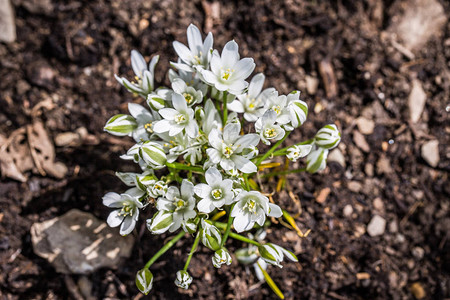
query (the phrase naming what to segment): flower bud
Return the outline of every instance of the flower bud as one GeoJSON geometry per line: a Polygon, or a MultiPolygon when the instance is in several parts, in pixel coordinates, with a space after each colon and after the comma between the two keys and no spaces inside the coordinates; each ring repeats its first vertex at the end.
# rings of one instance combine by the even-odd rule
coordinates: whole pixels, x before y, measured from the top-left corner
{"type": "Polygon", "coordinates": [[[232,263],[232,259],[230,254],[229,253],[225,248],[220,248],[222,249],[217,250],[212,258],[212,262],[215,268],[220,268],[222,264],[230,265],[232,263]]]}
{"type": "Polygon", "coordinates": [[[338,145],[341,139],[341,137],[340,133],[335,124],[329,124],[320,129],[317,133],[315,137],[315,144],[319,147],[327,149],[332,149],[338,145]]]}
{"type": "Polygon", "coordinates": [[[154,198],[160,197],[160,196],[164,197],[168,189],[168,187],[166,183],[164,181],[160,180],[150,184],[147,188],[147,191],[150,196],[154,198]]]}
{"type": "Polygon", "coordinates": [[[210,224],[206,222],[205,222],[203,218],[201,222],[202,226],[202,234],[201,238],[203,245],[214,251],[216,251],[220,249],[221,241],[222,243],[222,238],[219,229],[213,225],[210,224]]]}
{"type": "Polygon", "coordinates": [[[165,107],[165,99],[164,99],[158,95],[154,94],[149,94],[147,98],[147,104],[153,109],[157,111],[165,107]]]}
{"type": "Polygon", "coordinates": [[[300,100],[295,100],[290,103],[288,107],[289,107],[291,123],[294,128],[296,128],[302,125],[306,120],[308,112],[308,108],[306,103],[304,101],[300,100]]]}
{"type": "Polygon", "coordinates": [[[251,250],[250,248],[242,248],[234,252],[235,255],[239,263],[246,265],[255,263],[258,259],[258,255],[257,255],[255,250],[251,250]]]}
{"type": "Polygon", "coordinates": [[[255,146],[251,146],[247,148],[244,148],[242,152],[242,156],[243,156],[248,159],[251,159],[255,157],[259,154],[259,149],[255,146]]]}
{"type": "Polygon", "coordinates": [[[304,157],[309,154],[312,148],[312,145],[306,144],[304,145],[295,145],[291,147],[288,148],[287,151],[286,157],[292,161],[294,162],[298,160],[297,159],[304,157]]]}
{"type": "Polygon", "coordinates": [[[188,234],[192,234],[196,232],[197,230],[197,224],[191,219],[187,221],[182,223],[181,225],[184,231],[190,233],[188,234]]]}
{"type": "Polygon", "coordinates": [[[315,173],[324,169],[325,169],[326,165],[326,161],[329,151],[330,150],[322,148],[318,148],[312,151],[311,151],[307,157],[307,165],[306,170],[310,173],[315,173]]]}
{"type": "Polygon", "coordinates": [[[167,231],[173,224],[173,217],[172,213],[167,211],[162,210],[160,211],[159,211],[154,215],[152,219],[148,219],[147,222],[147,226],[148,230],[154,234],[161,234],[167,231]]]}
{"type": "Polygon", "coordinates": [[[135,281],[136,285],[140,291],[141,292],[146,295],[149,293],[152,288],[153,282],[153,275],[148,268],[143,268],[145,269],[142,269],[137,272],[135,281]]]}
{"type": "Polygon", "coordinates": [[[190,284],[192,283],[193,279],[189,274],[187,271],[181,270],[176,273],[176,277],[175,284],[176,286],[184,289],[188,289],[190,284]]]}
{"type": "Polygon", "coordinates": [[[111,134],[118,136],[126,136],[133,132],[137,127],[138,126],[136,121],[132,116],[123,114],[119,114],[110,118],[107,122],[104,128],[104,130],[111,134]]]}
{"type": "Polygon", "coordinates": [[[142,144],[139,150],[139,156],[149,165],[154,168],[156,168],[164,166],[167,160],[166,154],[160,145],[156,143],[147,141],[142,144]]]}
{"type": "Polygon", "coordinates": [[[298,260],[296,256],[291,252],[277,245],[271,243],[267,243],[269,244],[262,245],[258,247],[258,250],[262,259],[268,263],[279,267],[282,268],[281,262],[283,261],[285,255],[289,260],[297,262],[298,260]]]}

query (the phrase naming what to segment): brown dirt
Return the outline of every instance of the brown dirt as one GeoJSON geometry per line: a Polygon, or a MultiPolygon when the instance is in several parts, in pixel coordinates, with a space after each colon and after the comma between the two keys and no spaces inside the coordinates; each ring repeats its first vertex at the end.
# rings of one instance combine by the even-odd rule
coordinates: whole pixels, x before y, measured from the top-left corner
{"type": "MultiPolygon", "coordinates": [[[[70,283],[78,280],[78,276],[65,277],[55,272],[48,262],[33,253],[29,230],[32,223],[58,216],[73,208],[84,209],[105,220],[109,210],[101,205],[101,197],[108,191],[125,190],[112,172],[132,170],[132,166],[118,158],[132,143],[125,140],[120,144],[101,131],[105,122],[113,114],[124,111],[132,97],[115,82],[113,74],[130,74],[129,51],[134,48],[147,55],[161,54],[156,80],[167,84],[168,61],[176,59],[171,44],[174,39],[186,42],[185,30],[191,22],[203,28],[212,26],[215,48],[219,49],[233,37],[240,46],[241,55],[255,57],[257,72],[264,71],[268,82],[283,94],[299,88],[311,111],[308,121],[289,141],[309,138],[327,122],[335,122],[342,130],[341,152],[345,155],[346,168],[332,161],[322,175],[288,175],[288,187],[274,198],[294,215],[300,210],[288,194],[289,189],[301,200],[302,213],[296,220],[302,230],[311,229],[311,235],[302,239],[280,224],[274,224],[267,239],[294,250],[300,260],[298,264],[286,263],[283,269],[270,266],[269,271],[288,299],[409,299],[423,287],[426,299],[450,298],[449,136],[450,126],[446,107],[450,98],[449,62],[450,58],[450,25],[446,23],[441,34],[434,37],[410,59],[398,51],[384,36],[392,18],[405,7],[391,1],[341,1],[331,4],[326,1],[218,1],[219,16],[207,12],[210,3],[198,1],[34,1],[14,0],[18,40],[10,44],[0,44],[0,132],[5,136],[32,123],[33,118],[42,119],[51,138],[84,126],[93,137],[82,145],[56,148],[56,160],[68,166],[68,173],[61,180],[27,171],[28,182],[20,183],[11,179],[2,179],[0,186],[0,293],[1,299],[66,299],[74,296],[70,283]],[[417,125],[409,121],[407,100],[414,77],[421,81],[428,98],[421,120],[417,125]],[[421,156],[421,144],[432,139],[438,139],[441,160],[437,167],[431,168],[421,156]],[[383,235],[371,238],[364,230],[375,213],[386,219],[387,227],[383,235]],[[368,145],[363,145],[354,120],[363,115],[376,121],[373,133],[363,136],[368,145]],[[320,81],[316,92],[307,93],[305,75],[320,81]],[[320,203],[314,199],[324,188],[331,188],[328,197],[320,203]],[[47,100],[53,107],[32,111],[33,107],[47,100]],[[353,213],[348,217],[343,215],[345,205],[352,205],[353,213]]],[[[274,297],[267,285],[258,286],[253,272],[237,264],[217,270],[210,263],[210,252],[204,249],[194,256],[190,271],[195,280],[188,291],[179,291],[173,284],[174,274],[182,265],[192,241],[183,240],[151,268],[156,278],[150,299],[247,299],[262,299],[274,297]]],[[[139,294],[133,283],[135,273],[168,236],[152,237],[143,225],[136,230],[138,239],[132,257],[116,270],[100,270],[89,276],[94,298],[129,299],[139,294]]],[[[241,243],[230,241],[229,249],[241,248],[241,243]]],[[[441,1],[449,19],[450,3],[441,1]]],[[[273,190],[276,182],[270,180],[266,190],[273,190]]],[[[142,219],[153,212],[146,210],[142,219]]]]}

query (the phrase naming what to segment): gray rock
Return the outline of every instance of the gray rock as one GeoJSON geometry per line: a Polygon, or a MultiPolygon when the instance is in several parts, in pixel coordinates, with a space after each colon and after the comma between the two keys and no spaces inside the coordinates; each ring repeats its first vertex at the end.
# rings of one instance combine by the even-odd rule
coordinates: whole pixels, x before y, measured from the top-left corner
{"type": "Polygon", "coordinates": [[[11,4],[9,0],[0,0],[0,41],[7,42],[7,43],[16,41],[16,33],[15,18],[13,9],[11,4]]]}
{"type": "Polygon", "coordinates": [[[386,220],[380,216],[378,215],[374,215],[367,227],[367,233],[371,236],[373,237],[382,235],[383,233],[384,235],[386,224],[386,220]]]}
{"type": "Polygon", "coordinates": [[[336,148],[332,150],[331,150],[327,158],[327,162],[335,162],[342,166],[344,168],[346,167],[346,163],[345,158],[340,149],[336,148]]]}
{"type": "Polygon", "coordinates": [[[421,154],[423,158],[430,166],[435,167],[437,166],[440,160],[439,151],[439,147],[438,149],[439,144],[438,140],[432,140],[422,145],[421,150],[421,154]]]}
{"type": "Polygon", "coordinates": [[[110,267],[114,268],[118,266],[121,260],[130,256],[134,242],[134,237],[130,235],[125,237],[119,235],[118,230],[111,228],[104,222],[98,219],[91,214],[75,209],[73,209],[62,216],[39,223],[34,223],[31,228],[31,235],[34,252],[38,255],[48,260],[55,268],[58,272],[66,274],[88,274],[102,267],[110,267]]]}
{"type": "Polygon", "coordinates": [[[356,121],[356,123],[358,127],[358,129],[362,134],[369,135],[373,133],[375,126],[375,125],[374,121],[371,120],[364,117],[359,117],[356,121]]]}

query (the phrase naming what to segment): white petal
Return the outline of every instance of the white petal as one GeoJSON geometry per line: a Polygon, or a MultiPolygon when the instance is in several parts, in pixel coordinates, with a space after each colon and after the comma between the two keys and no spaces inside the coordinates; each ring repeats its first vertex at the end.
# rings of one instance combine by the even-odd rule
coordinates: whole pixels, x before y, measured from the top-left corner
{"type": "Polygon", "coordinates": [[[235,163],[230,159],[228,159],[224,157],[223,156],[220,162],[220,166],[225,170],[231,170],[235,165],[235,163]]]}
{"type": "Polygon", "coordinates": [[[205,198],[208,197],[211,192],[211,188],[209,185],[202,183],[195,185],[194,190],[195,194],[201,198],[205,198]]]}
{"type": "Polygon", "coordinates": [[[241,128],[240,124],[232,123],[230,123],[226,125],[223,132],[223,137],[224,141],[227,145],[234,144],[237,139],[238,139],[240,130],[241,128]]]}
{"type": "Polygon", "coordinates": [[[244,173],[253,173],[257,171],[257,168],[255,164],[248,159],[242,156],[236,155],[232,155],[232,157],[231,157],[235,164],[237,169],[238,169],[244,173]]]}
{"type": "Polygon", "coordinates": [[[149,112],[141,105],[134,103],[128,103],[128,109],[130,113],[134,118],[138,118],[139,115],[144,114],[149,114],[149,112]]]}
{"type": "Polygon", "coordinates": [[[218,81],[216,75],[214,75],[214,73],[208,70],[202,70],[202,72],[201,73],[205,81],[210,84],[216,84],[218,81]]]}
{"type": "Polygon", "coordinates": [[[179,93],[179,94],[183,93],[186,89],[187,86],[185,82],[181,78],[177,78],[172,81],[172,89],[173,89],[175,93],[179,93]]]}
{"type": "Polygon", "coordinates": [[[155,55],[151,60],[149,64],[149,66],[148,70],[153,74],[154,74],[154,71],[155,67],[159,60],[159,55],[155,55]]]}
{"type": "Polygon", "coordinates": [[[115,210],[110,213],[107,219],[107,222],[110,227],[115,227],[119,226],[122,222],[124,218],[123,216],[119,216],[120,209],[116,210],[115,210]]]}
{"type": "MultiPolygon", "coordinates": [[[[170,136],[174,136],[181,132],[185,127],[183,125],[175,124],[170,124],[169,127],[170,125],[169,134],[170,136]]],[[[155,129],[153,130],[156,132],[158,132],[155,129]]]]}
{"type": "Polygon", "coordinates": [[[157,133],[161,133],[169,131],[171,126],[170,127],[170,122],[167,120],[163,120],[153,123],[153,130],[157,133]]]}
{"type": "Polygon", "coordinates": [[[143,71],[147,69],[147,65],[145,60],[143,56],[137,51],[136,50],[132,50],[131,53],[131,62],[132,68],[134,72],[138,77],[142,78],[143,74],[143,71]]]}
{"type": "Polygon", "coordinates": [[[122,207],[121,197],[119,194],[112,192],[108,192],[110,193],[105,194],[103,198],[103,205],[108,206],[106,207],[117,208],[122,207]]]}
{"type": "Polygon", "coordinates": [[[174,41],[173,44],[174,49],[177,54],[184,62],[189,64],[192,58],[192,56],[191,52],[188,47],[177,41],[174,41]]]}
{"type": "Polygon", "coordinates": [[[228,104],[227,106],[229,110],[239,113],[244,113],[244,107],[241,101],[235,100],[234,101],[228,104]]]}
{"type": "Polygon", "coordinates": [[[177,93],[173,93],[172,96],[172,103],[175,109],[179,112],[186,112],[187,108],[187,104],[185,99],[182,95],[177,93]]]}
{"type": "Polygon", "coordinates": [[[214,206],[209,198],[205,198],[198,202],[197,207],[200,212],[209,213],[214,210],[215,207],[214,206]]]}
{"type": "Polygon", "coordinates": [[[131,217],[128,217],[124,219],[124,221],[121,226],[120,230],[120,234],[123,235],[127,235],[132,232],[135,227],[136,221],[135,219],[131,217]]]}
{"type": "Polygon", "coordinates": [[[194,187],[193,183],[185,179],[183,179],[181,187],[181,195],[183,199],[188,199],[193,196],[194,192],[194,187]]]}
{"type": "Polygon", "coordinates": [[[281,208],[277,205],[275,204],[269,203],[269,211],[267,215],[272,217],[276,217],[277,218],[282,216],[282,212],[281,208]]]}
{"type": "Polygon", "coordinates": [[[207,183],[211,186],[212,186],[222,181],[222,176],[220,172],[214,167],[210,168],[205,172],[205,178],[207,183]]]}
{"type": "Polygon", "coordinates": [[[245,215],[240,215],[235,218],[233,224],[234,227],[237,233],[242,232],[251,225],[251,221],[248,215],[249,214],[243,214],[245,215]]]}
{"type": "Polygon", "coordinates": [[[160,109],[158,112],[164,119],[172,121],[179,113],[178,111],[172,108],[162,108],[164,109],[160,109]]]}
{"type": "Polygon", "coordinates": [[[201,34],[199,30],[195,25],[191,24],[188,26],[187,33],[187,38],[190,50],[194,53],[196,54],[200,52],[201,51],[203,46],[201,34]]]}
{"type": "Polygon", "coordinates": [[[255,64],[253,58],[244,58],[239,61],[234,67],[236,71],[232,74],[234,78],[246,79],[253,71],[255,67],[255,64]]]}
{"type": "Polygon", "coordinates": [[[253,77],[251,81],[249,86],[248,93],[250,98],[255,98],[259,95],[261,91],[265,80],[265,76],[261,73],[259,73],[253,77]]]}
{"type": "Polygon", "coordinates": [[[212,129],[208,137],[210,145],[216,149],[221,149],[223,144],[222,140],[222,136],[218,130],[216,129],[212,129]]]}
{"type": "Polygon", "coordinates": [[[225,69],[233,67],[237,62],[239,60],[238,45],[234,40],[228,42],[227,43],[224,47],[221,57],[223,65],[225,69]]]}
{"type": "Polygon", "coordinates": [[[239,153],[243,151],[243,149],[256,146],[259,142],[260,136],[256,134],[246,134],[235,141],[235,143],[237,146],[236,150],[234,151],[237,153],[239,153]]]}
{"type": "Polygon", "coordinates": [[[191,138],[195,138],[199,135],[199,131],[198,126],[196,121],[192,119],[189,123],[185,128],[187,135],[191,138]]]}

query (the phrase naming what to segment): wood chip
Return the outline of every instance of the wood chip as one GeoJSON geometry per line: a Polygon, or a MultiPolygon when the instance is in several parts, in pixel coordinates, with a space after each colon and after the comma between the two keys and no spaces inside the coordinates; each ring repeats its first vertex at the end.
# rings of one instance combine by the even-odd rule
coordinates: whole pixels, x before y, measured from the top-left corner
{"type": "Polygon", "coordinates": [[[358,280],[361,280],[370,279],[370,277],[371,277],[369,273],[363,272],[359,273],[357,273],[356,276],[358,280]]]}
{"type": "Polygon", "coordinates": [[[336,79],[333,67],[329,59],[327,58],[326,58],[319,63],[319,71],[323,81],[325,87],[326,93],[327,98],[333,98],[337,96],[338,92],[338,88],[336,79]]]}
{"type": "Polygon", "coordinates": [[[412,88],[408,98],[408,103],[410,115],[410,118],[413,123],[417,123],[419,120],[422,114],[426,101],[426,95],[419,80],[415,79],[412,83],[412,88]]]}
{"type": "Polygon", "coordinates": [[[317,194],[316,201],[319,203],[324,203],[326,200],[331,191],[332,190],[328,187],[327,187],[323,189],[317,194]]]}

